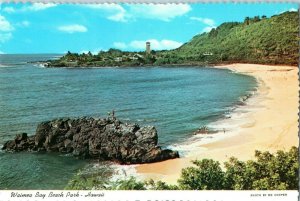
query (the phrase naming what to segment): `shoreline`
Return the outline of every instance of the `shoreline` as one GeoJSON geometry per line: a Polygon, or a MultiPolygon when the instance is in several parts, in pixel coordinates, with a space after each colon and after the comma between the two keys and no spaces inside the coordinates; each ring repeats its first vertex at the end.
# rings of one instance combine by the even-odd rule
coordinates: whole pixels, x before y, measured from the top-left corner
{"type": "MultiPolygon", "coordinates": [[[[108,68],[134,68],[155,67],[164,67],[168,68],[185,67],[189,67],[210,68],[214,68],[218,67],[229,66],[236,63],[233,62],[213,63],[204,63],[206,62],[200,63],[202,62],[188,63],[168,64],[161,64],[157,65],[153,64],[133,65],[116,65],[106,66],[108,65],[101,66],[91,65],[83,66],[85,65],[63,66],[56,66],[46,65],[50,62],[48,61],[39,61],[35,62],[28,62],[31,63],[41,64],[46,68],[64,68],[69,69],[67,68],[74,69],[87,69],[108,68]]],[[[242,62],[242,61],[237,64],[250,65],[260,65],[267,66],[288,67],[297,67],[297,65],[293,66],[294,65],[282,64],[269,64],[271,65],[266,64],[256,63],[257,64],[252,63],[242,62]]]]}
{"type": "Polygon", "coordinates": [[[150,164],[144,164],[136,166],[136,172],[139,178],[144,179],[149,179],[160,180],[171,184],[175,184],[181,173],[181,169],[192,166],[191,160],[208,158],[219,161],[222,164],[231,157],[234,156],[241,160],[245,160],[254,159],[254,150],[275,152],[279,149],[286,150],[293,146],[298,146],[298,92],[299,88],[298,77],[298,68],[293,66],[279,66],[252,64],[231,64],[217,66],[214,68],[227,69],[237,73],[249,75],[255,77],[258,83],[258,88],[256,93],[246,101],[246,105],[237,109],[248,111],[232,112],[237,116],[215,122],[215,124],[232,125],[235,123],[235,127],[223,134],[219,133],[217,137],[213,136],[214,140],[202,141],[198,140],[192,144],[186,145],[193,148],[190,154],[183,158],[176,159],[150,164]]]}

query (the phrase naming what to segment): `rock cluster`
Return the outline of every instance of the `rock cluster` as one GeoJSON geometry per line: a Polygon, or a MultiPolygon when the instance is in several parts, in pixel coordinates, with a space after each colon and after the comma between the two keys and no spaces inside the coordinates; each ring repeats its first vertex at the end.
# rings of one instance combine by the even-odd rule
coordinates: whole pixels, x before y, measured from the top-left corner
{"type": "Polygon", "coordinates": [[[4,150],[17,152],[20,151],[42,151],[51,152],[70,153],[75,156],[81,158],[88,158],[115,161],[122,164],[131,164],[156,162],[180,157],[179,156],[178,152],[166,149],[164,150],[157,145],[158,141],[158,137],[156,129],[152,126],[148,126],[140,128],[138,124],[130,124],[124,123],[114,118],[97,119],[96,118],[84,118],[73,119],[69,118],[57,119],[41,123],[37,127],[35,136],[29,136],[25,133],[17,135],[14,140],[9,141],[5,143],[2,149],[4,150]]]}

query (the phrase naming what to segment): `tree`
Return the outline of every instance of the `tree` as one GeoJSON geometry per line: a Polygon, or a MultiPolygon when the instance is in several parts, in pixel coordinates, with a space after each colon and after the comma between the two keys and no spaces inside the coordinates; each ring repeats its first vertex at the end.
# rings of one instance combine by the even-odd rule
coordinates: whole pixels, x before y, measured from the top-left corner
{"type": "Polygon", "coordinates": [[[224,165],[227,171],[226,170],[225,177],[225,189],[228,190],[239,190],[248,189],[248,181],[243,179],[245,178],[245,176],[246,164],[243,162],[238,160],[237,158],[231,157],[228,162],[225,162],[224,165]]]}
{"type": "MultiPolygon", "coordinates": [[[[267,152],[254,151],[256,160],[240,161],[236,158],[232,157],[228,161],[224,163],[224,170],[221,169],[219,162],[209,159],[193,161],[194,166],[183,169],[177,185],[170,185],[161,181],[155,182],[152,180],[144,182],[137,180],[133,177],[123,180],[119,180],[115,182],[109,182],[107,175],[98,177],[103,174],[103,170],[98,170],[98,173],[78,174],[69,183],[66,189],[81,190],[101,189],[114,190],[200,190],[298,190],[298,171],[299,167],[298,158],[298,150],[296,147],[292,147],[288,152],[278,151],[274,154],[267,152]]],[[[110,172],[106,173],[110,175],[114,173],[110,172]]]]}
{"type": "Polygon", "coordinates": [[[204,159],[200,161],[193,161],[193,164],[197,166],[195,167],[189,167],[182,170],[181,178],[178,180],[179,186],[180,189],[191,190],[219,190],[224,188],[224,173],[221,168],[219,162],[214,161],[210,159],[204,159]]]}
{"type": "Polygon", "coordinates": [[[244,21],[245,24],[248,25],[250,24],[250,18],[248,17],[246,17],[244,21]]]}
{"type": "Polygon", "coordinates": [[[151,50],[151,54],[154,55],[156,55],[156,51],[155,50],[151,50]]]}
{"type": "Polygon", "coordinates": [[[128,178],[130,179],[124,180],[120,180],[113,184],[111,188],[109,189],[112,190],[146,190],[145,183],[140,181],[138,181],[133,177],[128,178]]]}
{"type": "Polygon", "coordinates": [[[147,187],[147,189],[152,190],[179,190],[179,187],[176,185],[169,185],[164,182],[160,181],[156,182],[153,180],[148,180],[150,181],[146,181],[145,184],[147,187]]]}
{"type": "Polygon", "coordinates": [[[298,150],[296,147],[292,147],[289,152],[278,151],[275,155],[268,152],[264,152],[256,151],[255,153],[256,161],[250,160],[246,162],[242,162],[235,158],[231,158],[228,162],[225,162],[225,166],[226,170],[225,175],[225,188],[235,190],[296,190],[298,187],[298,150]]]}
{"type": "Polygon", "coordinates": [[[144,52],[128,52],[115,49],[110,49],[107,51],[100,51],[98,55],[84,54],[79,55],[69,52],[63,57],[58,60],[54,60],[50,62],[49,66],[73,66],[78,64],[80,66],[94,66],[94,64],[104,66],[113,65],[122,65],[126,66],[135,65],[144,65],[191,64],[202,65],[204,61],[210,64],[239,62],[244,63],[274,63],[292,65],[298,65],[299,51],[299,39],[298,35],[299,31],[299,14],[296,12],[286,12],[269,18],[268,19],[265,15],[261,17],[257,16],[245,18],[244,23],[234,22],[226,22],[217,27],[212,29],[209,33],[202,33],[193,37],[190,41],[185,43],[180,47],[173,50],[155,51],[151,51],[151,57],[138,58],[139,60],[130,61],[130,57],[135,54],[144,55],[144,52]],[[204,52],[214,52],[214,56],[206,57],[202,57],[204,52]],[[122,62],[115,62],[118,57],[122,57],[122,62]]]}
{"type": "Polygon", "coordinates": [[[259,16],[255,16],[252,21],[255,22],[259,22],[260,21],[260,17],[259,16]]]}
{"type": "Polygon", "coordinates": [[[216,37],[218,33],[218,31],[214,28],[208,33],[209,35],[209,37],[216,37]]]}

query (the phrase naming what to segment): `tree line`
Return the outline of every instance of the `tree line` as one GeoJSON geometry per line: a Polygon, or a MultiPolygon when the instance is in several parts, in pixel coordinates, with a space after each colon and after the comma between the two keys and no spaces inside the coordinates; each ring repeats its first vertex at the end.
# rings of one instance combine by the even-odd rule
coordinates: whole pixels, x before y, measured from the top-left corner
{"type": "MultiPolygon", "coordinates": [[[[234,157],[232,157],[221,166],[219,162],[211,159],[206,159],[193,161],[193,166],[183,169],[176,185],[170,185],[162,181],[154,182],[153,180],[145,181],[140,181],[133,177],[126,179],[112,182],[107,179],[97,177],[97,173],[77,174],[69,183],[65,189],[71,190],[86,190],[95,189],[118,190],[298,190],[299,163],[298,162],[298,148],[294,147],[287,151],[278,151],[274,154],[267,152],[255,151],[255,160],[241,161],[234,157]]],[[[109,174],[107,174],[105,178],[109,178],[109,174]]],[[[100,168],[99,172],[104,172],[100,168]]],[[[110,172],[111,176],[114,172],[110,172]]]]}

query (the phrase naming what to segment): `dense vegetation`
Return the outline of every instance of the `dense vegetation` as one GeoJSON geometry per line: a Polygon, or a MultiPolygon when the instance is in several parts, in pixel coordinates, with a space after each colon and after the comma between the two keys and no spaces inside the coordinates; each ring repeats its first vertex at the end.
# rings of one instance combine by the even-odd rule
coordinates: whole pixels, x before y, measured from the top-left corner
{"type": "Polygon", "coordinates": [[[63,66],[72,67],[79,66],[83,67],[90,66],[133,66],[156,65],[202,65],[239,62],[244,63],[277,64],[298,65],[299,51],[299,16],[298,12],[286,12],[279,15],[272,16],[271,18],[257,16],[253,18],[246,17],[244,22],[230,22],[224,23],[208,32],[194,36],[191,41],[174,50],[166,51],[152,51],[151,53],[139,52],[125,52],[115,49],[111,49],[108,51],[102,51],[95,55],[90,54],[92,53],[84,54],[68,53],[60,59],[56,61],[49,62],[47,65],[57,67],[63,66]]]}
{"type": "Polygon", "coordinates": [[[69,52],[58,60],[54,60],[47,63],[51,67],[93,67],[116,66],[131,66],[152,65],[155,61],[155,51],[152,51],[151,54],[147,54],[144,52],[126,52],[116,49],[111,48],[107,51],[100,51],[97,55],[93,55],[91,52],[79,54],[77,53],[73,53],[69,52]]]}
{"type": "Polygon", "coordinates": [[[205,190],[298,190],[298,171],[299,167],[298,158],[298,150],[296,147],[292,147],[288,152],[279,151],[275,154],[264,152],[256,151],[255,156],[256,160],[240,161],[236,158],[231,158],[226,162],[224,164],[224,168],[222,169],[219,162],[209,159],[193,161],[194,166],[183,169],[177,185],[169,185],[161,181],[155,182],[151,180],[146,182],[138,181],[132,177],[126,180],[121,180],[114,182],[105,181],[94,176],[88,177],[82,174],[78,174],[69,184],[65,189],[99,189],[122,190],[205,190]]]}
{"type": "Polygon", "coordinates": [[[175,51],[177,55],[178,53],[183,57],[190,56],[189,60],[202,60],[206,59],[216,62],[245,62],[256,63],[279,64],[286,64],[297,65],[299,56],[299,40],[298,36],[299,32],[299,17],[297,12],[287,12],[280,15],[274,16],[268,19],[264,16],[261,18],[257,16],[253,18],[245,18],[245,22],[241,23],[232,22],[223,24],[207,33],[195,36],[192,40],[175,51]],[[213,55],[203,56],[207,52],[213,53],[213,55]]]}

